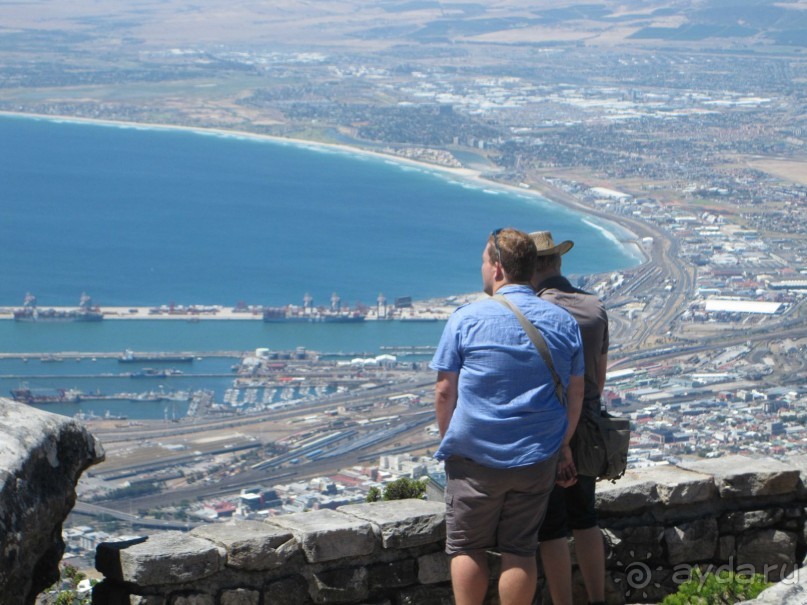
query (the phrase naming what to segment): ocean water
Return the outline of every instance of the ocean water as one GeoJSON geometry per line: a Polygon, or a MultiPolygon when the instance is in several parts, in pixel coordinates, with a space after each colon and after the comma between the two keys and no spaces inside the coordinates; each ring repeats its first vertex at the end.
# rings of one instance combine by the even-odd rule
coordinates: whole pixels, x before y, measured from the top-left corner
{"type": "MultiPolygon", "coordinates": [[[[36,294],[40,306],[76,304],[84,290],[100,305],[133,306],[169,304],[300,304],[306,292],[319,304],[327,304],[333,292],[345,303],[374,304],[380,292],[390,301],[403,295],[419,299],[480,291],[480,252],[491,229],[510,225],[525,230],[551,230],[557,240],[573,239],[576,248],[563,259],[565,272],[583,274],[629,268],[640,260],[620,242],[618,232],[530,193],[462,180],[453,174],[331,148],[277,142],[253,137],[174,129],[128,127],[0,115],[0,306],[20,306],[26,291],[36,294]]],[[[0,320],[0,352],[203,351],[306,348],[326,353],[379,354],[384,346],[435,345],[443,323],[366,322],[362,324],[265,324],[259,321],[107,321],[96,323],[20,323],[0,320]]],[[[85,376],[120,373],[116,360],[45,362],[0,359],[0,395],[25,384],[33,388],[77,388],[87,393],[153,389],[156,383],[112,376],[91,378],[85,376]]],[[[170,413],[167,404],[114,402],[48,405],[50,411],[70,415],[78,412],[159,418],[170,413]]],[[[187,376],[165,379],[167,389],[213,388],[219,401],[231,378],[203,380],[187,376]]],[[[232,359],[197,361],[195,373],[227,372],[232,359]]]]}
{"type": "Polygon", "coordinates": [[[492,229],[503,226],[551,230],[557,239],[573,239],[577,246],[564,260],[566,272],[583,274],[625,268],[638,262],[611,234],[577,214],[534,195],[461,181],[453,175],[334,149],[273,142],[269,140],[172,129],[150,129],[0,116],[0,250],[1,256],[0,305],[20,305],[26,292],[35,293],[41,306],[75,304],[84,290],[101,305],[218,304],[299,304],[308,292],[317,304],[326,304],[334,292],[346,303],[374,304],[377,296],[425,298],[480,290],[479,261],[483,243],[492,229]]]}
{"type": "MultiPolygon", "coordinates": [[[[34,389],[76,389],[86,393],[143,393],[163,390],[167,392],[202,389],[213,390],[216,402],[221,402],[234,377],[230,367],[238,361],[230,357],[205,357],[188,364],[157,364],[150,362],[120,364],[115,358],[90,359],[61,354],[57,363],[47,354],[63,352],[100,353],[122,353],[126,348],[138,351],[193,351],[197,352],[250,351],[262,346],[278,351],[292,351],[299,347],[344,360],[357,356],[373,356],[388,351],[383,346],[408,347],[435,346],[445,322],[383,322],[371,321],[355,324],[266,323],[251,320],[190,322],[178,320],[109,321],[94,323],[26,323],[0,320],[0,342],[7,353],[44,353],[26,361],[19,358],[0,359],[0,396],[9,396],[12,389],[27,387],[34,389]],[[182,371],[181,375],[159,378],[132,379],[121,374],[142,370],[147,367],[169,367],[182,371]]],[[[80,403],[55,403],[36,405],[41,409],[69,416],[79,412],[101,416],[108,413],[133,419],[184,416],[188,406],[187,402],[137,402],[89,399],[80,403]]],[[[414,363],[424,363],[427,357],[412,355],[400,359],[414,363]]]]}

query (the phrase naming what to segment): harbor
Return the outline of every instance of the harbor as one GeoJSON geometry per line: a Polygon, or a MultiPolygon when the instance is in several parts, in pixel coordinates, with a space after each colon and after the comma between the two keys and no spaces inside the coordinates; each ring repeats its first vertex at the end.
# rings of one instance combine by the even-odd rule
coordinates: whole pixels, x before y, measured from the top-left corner
{"type": "MultiPolygon", "coordinates": [[[[425,353],[430,347],[423,345],[401,345],[394,355],[392,350],[319,352],[300,346],[288,349],[257,348],[250,350],[223,349],[219,350],[138,351],[130,349],[121,351],[7,352],[0,354],[0,388],[6,397],[56,413],[84,418],[180,419],[186,416],[215,413],[224,415],[284,408],[297,403],[314,400],[330,394],[364,388],[372,384],[372,375],[395,373],[397,365],[402,364],[408,369],[425,366],[425,353]],[[193,405],[194,396],[201,392],[209,393],[206,406],[193,405]]],[[[81,332],[81,325],[70,329],[81,332]]]]}
{"type": "Polygon", "coordinates": [[[231,307],[223,305],[179,304],[172,303],[155,306],[97,306],[87,294],[83,292],[78,307],[60,306],[38,306],[37,297],[28,292],[21,307],[0,307],[0,320],[34,323],[99,322],[103,320],[174,320],[194,322],[204,320],[255,321],[269,323],[358,323],[366,321],[445,321],[458,304],[458,297],[415,302],[409,297],[400,297],[389,303],[383,295],[379,295],[374,306],[342,304],[340,297],[335,293],[331,296],[329,306],[315,306],[310,295],[303,296],[301,305],[291,304],[280,306],[249,305],[243,302],[231,307]]]}

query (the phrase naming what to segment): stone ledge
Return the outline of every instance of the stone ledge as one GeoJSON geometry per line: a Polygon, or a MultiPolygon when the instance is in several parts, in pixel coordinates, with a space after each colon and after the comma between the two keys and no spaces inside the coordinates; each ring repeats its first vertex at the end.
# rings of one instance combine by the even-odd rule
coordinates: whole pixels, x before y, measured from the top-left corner
{"type": "Polygon", "coordinates": [[[301,547],[291,532],[265,523],[253,521],[242,521],[200,526],[192,530],[191,534],[208,540],[224,548],[227,554],[226,566],[253,571],[274,569],[282,566],[294,555],[301,551],[301,547]]]}
{"type": "Polygon", "coordinates": [[[407,548],[435,542],[445,538],[445,504],[441,502],[432,502],[421,500],[410,499],[395,501],[385,501],[374,503],[341,506],[337,511],[372,523],[380,536],[383,548],[407,548]]]}
{"type": "Polygon", "coordinates": [[[737,455],[713,459],[687,459],[676,465],[665,465],[629,470],[617,483],[599,482],[597,486],[597,510],[606,515],[636,515],[660,506],[663,511],[678,506],[709,505],[718,502],[732,503],[747,499],[754,499],[772,502],[784,497],[794,498],[802,484],[799,469],[770,458],[752,458],[737,455]]]}
{"type": "Polygon", "coordinates": [[[173,531],[160,533],[122,549],[118,548],[116,543],[102,543],[97,548],[97,561],[104,562],[99,570],[108,578],[141,586],[187,583],[200,580],[218,572],[223,568],[227,559],[227,551],[208,540],[186,533],[173,531]]]}
{"type": "Polygon", "coordinates": [[[325,509],[303,513],[299,513],[276,517],[266,523],[291,531],[301,546],[307,560],[314,563],[367,555],[373,552],[376,547],[376,538],[372,526],[369,522],[338,512],[325,509]]]}
{"type": "Polygon", "coordinates": [[[721,498],[759,497],[764,496],[790,494],[796,491],[799,483],[799,469],[770,458],[754,458],[738,455],[733,455],[711,459],[689,459],[677,464],[681,468],[704,474],[712,475],[721,498]]]}

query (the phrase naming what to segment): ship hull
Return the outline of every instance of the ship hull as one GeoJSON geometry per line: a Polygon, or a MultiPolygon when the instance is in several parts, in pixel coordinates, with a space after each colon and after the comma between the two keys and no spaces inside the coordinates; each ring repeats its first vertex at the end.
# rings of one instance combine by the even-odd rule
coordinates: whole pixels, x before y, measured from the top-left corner
{"type": "Polygon", "coordinates": [[[85,313],[51,311],[39,312],[35,313],[15,312],[13,315],[14,320],[20,322],[38,322],[49,323],[68,322],[98,322],[103,320],[103,313],[85,313]]]}

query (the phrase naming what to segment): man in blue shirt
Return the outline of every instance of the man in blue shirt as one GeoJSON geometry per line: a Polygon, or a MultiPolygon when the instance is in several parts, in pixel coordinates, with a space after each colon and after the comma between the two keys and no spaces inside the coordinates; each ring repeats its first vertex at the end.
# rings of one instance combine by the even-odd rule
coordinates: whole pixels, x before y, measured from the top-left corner
{"type": "Polygon", "coordinates": [[[483,251],[481,272],[484,292],[506,296],[540,331],[547,344],[556,371],[567,393],[566,409],[557,396],[551,372],[512,311],[490,297],[458,308],[448,320],[430,368],[438,371],[435,408],[442,442],[435,456],[446,462],[447,552],[451,557],[451,574],[456,605],[482,605],[488,589],[487,550],[498,550],[501,554],[501,571],[498,587],[501,605],[531,604],[537,584],[537,533],[554,483],[574,481],[575,472],[569,447],[582,403],[584,365],[580,333],[576,322],[567,312],[538,298],[529,284],[538,257],[530,236],[512,228],[493,231],[483,251]]]}

